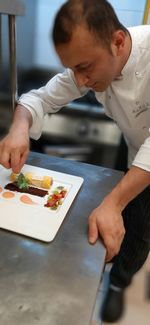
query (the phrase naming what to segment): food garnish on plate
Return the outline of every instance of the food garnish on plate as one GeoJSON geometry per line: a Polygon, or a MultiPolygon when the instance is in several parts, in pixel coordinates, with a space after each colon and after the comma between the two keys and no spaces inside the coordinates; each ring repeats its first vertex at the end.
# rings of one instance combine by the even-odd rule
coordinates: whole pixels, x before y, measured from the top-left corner
{"type": "Polygon", "coordinates": [[[19,174],[11,173],[10,178],[11,181],[14,182],[18,181],[17,182],[19,186],[19,187],[24,188],[29,185],[33,185],[37,187],[48,189],[50,189],[51,185],[52,185],[53,181],[52,177],[48,176],[38,176],[30,172],[28,172],[24,174],[22,173],[19,174]]]}
{"type": "Polygon", "coordinates": [[[57,210],[60,205],[62,205],[64,198],[66,197],[67,191],[65,188],[66,187],[61,186],[57,186],[53,192],[48,197],[47,202],[44,206],[49,208],[53,210],[57,210]]]}
{"type": "Polygon", "coordinates": [[[32,173],[28,173],[24,174],[23,173],[17,174],[13,173],[10,175],[10,179],[11,183],[8,183],[5,187],[5,189],[8,189],[12,191],[18,191],[16,192],[26,193],[38,196],[43,197],[48,194],[48,188],[49,190],[51,186],[53,182],[53,181],[52,177],[48,176],[40,176],[42,177],[37,176],[32,173]]]}

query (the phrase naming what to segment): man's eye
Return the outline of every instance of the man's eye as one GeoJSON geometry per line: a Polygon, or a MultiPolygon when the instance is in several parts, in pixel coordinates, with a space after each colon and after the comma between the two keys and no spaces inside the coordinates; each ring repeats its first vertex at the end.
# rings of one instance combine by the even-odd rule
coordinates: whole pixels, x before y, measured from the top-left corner
{"type": "Polygon", "coordinates": [[[88,70],[89,69],[91,65],[86,65],[88,66],[83,66],[78,68],[79,71],[88,70]]]}

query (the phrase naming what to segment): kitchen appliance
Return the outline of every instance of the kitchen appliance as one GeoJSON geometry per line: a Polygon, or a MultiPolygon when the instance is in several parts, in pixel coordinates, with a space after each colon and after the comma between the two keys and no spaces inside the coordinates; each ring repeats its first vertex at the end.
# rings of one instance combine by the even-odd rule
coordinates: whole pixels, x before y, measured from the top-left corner
{"type": "Polygon", "coordinates": [[[32,149],[40,152],[41,151],[47,154],[80,161],[93,164],[101,165],[106,167],[115,168],[121,137],[121,133],[117,125],[105,115],[103,107],[95,101],[90,99],[95,97],[90,93],[86,98],[75,101],[62,108],[57,114],[50,114],[45,117],[42,136],[38,142],[32,141],[32,149]]]}

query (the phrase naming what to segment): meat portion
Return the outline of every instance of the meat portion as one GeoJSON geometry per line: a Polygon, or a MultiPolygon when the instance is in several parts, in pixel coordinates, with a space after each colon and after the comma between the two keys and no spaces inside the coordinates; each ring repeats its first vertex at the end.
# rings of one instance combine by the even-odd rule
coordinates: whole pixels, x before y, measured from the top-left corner
{"type": "Polygon", "coordinates": [[[47,192],[49,191],[38,188],[29,186],[29,188],[27,189],[21,189],[17,186],[15,182],[11,183],[8,183],[5,187],[5,189],[7,189],[11,191],[16,191],[18,192],[31,194],[36,196],[43,197],[49,193],[47,192]]]}

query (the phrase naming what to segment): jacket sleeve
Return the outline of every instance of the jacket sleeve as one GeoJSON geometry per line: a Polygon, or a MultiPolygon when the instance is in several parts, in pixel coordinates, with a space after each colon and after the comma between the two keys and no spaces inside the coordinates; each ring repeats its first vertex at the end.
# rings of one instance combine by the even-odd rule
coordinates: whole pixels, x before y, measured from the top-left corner
{"type": "MultiPolygon", "coordinates": [[[[150,172],[150,138],[149,136],[141,146],[134,159],[133,163],[132,163],[133,165],[150,172]]],[[[150,132],[150,129],[149,130],[150,132]]]]}
{"type": "Polygon", "coordinates": [[[67,104],[71,101],[80,97],[87,93],[88,89],[86,87],[78,88],[75,80],[74,73],[70,69],[66,69],[63,73],[58,74],[51,79],[45,86],[40,88],[36,90],[32,90],[25,94],[21,95],[17,103],[20,104],[27,108],[30,112],[32,116],[33,121],[32,125],[30,129],[30,137],[36,140],[41,136],[44,119],[45,114],[50,113],[55,113],[60,110],[63,106],[67,104]]]}

